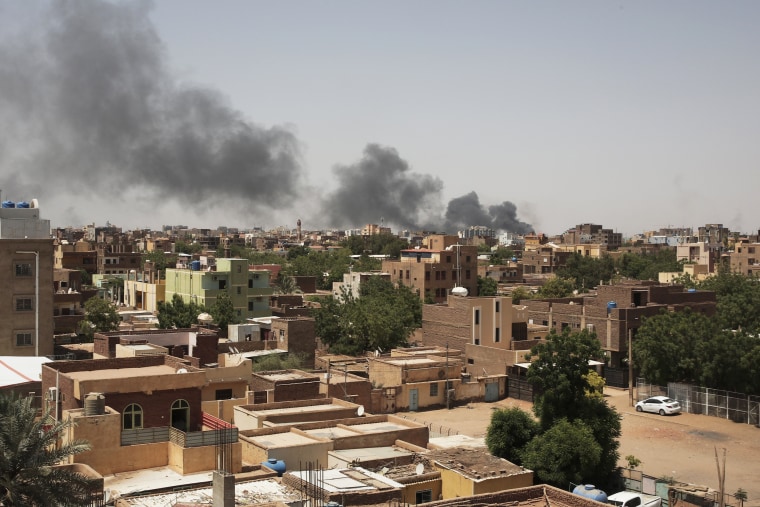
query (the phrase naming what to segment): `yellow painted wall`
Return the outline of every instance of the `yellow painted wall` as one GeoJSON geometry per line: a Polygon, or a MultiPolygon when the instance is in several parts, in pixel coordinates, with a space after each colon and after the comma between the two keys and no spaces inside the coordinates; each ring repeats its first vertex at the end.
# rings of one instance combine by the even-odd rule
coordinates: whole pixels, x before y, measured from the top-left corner
{"type": "Polygon", "coordinates": [[[533,472],[527,472],[523,474],[490,478],[482,481],[473,483],[473,494],[480,494],[518,488],[525,487],[533,485],[533,472]]]}
{"type": "Polygon", "coordinates": [[[473,484],[471,480],[453,471],[437,466],[435,468],[439,470],[441,474],[442,485],[441,492],[443,500],[460,497],[473,496],[473,484]]]}
{"type": "Polygon", "coordinates": [[[75,462],[87,464],[102,475],[108,475],[148,468],[153,468],[167,466],[168,462],[168,442],[118,447],[105,450],[101,449],[81,453],[75,456],[75,462]]]}
{"type": "Polygon", "coordinates": [[[402,499],[404,503],[410,504],[414,505],[416,500],[416,494],[418,491],[431,490],[431,497],[432,501],[438,500],[442,493],[442,482],[440,478],[433,480],[410,484],[407,484],[402,491],[402,499]]]}

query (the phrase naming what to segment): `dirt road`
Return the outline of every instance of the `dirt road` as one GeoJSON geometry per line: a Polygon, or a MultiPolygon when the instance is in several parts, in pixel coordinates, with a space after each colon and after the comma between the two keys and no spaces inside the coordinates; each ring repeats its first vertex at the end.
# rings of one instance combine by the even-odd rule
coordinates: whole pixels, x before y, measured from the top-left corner
{"type": "MultiPolygon", "coordinates": [[[[655,477],[672,477],[677,480],[716,488],[718,486],[715,447],[721,455],[726,448],[726,491],[732,493],[741,488],[749,493],[745,507],[760,507],[760,428],[713,417],[688,414],[662,417],[658,415],[637,413],[629,404],[628,391],[606,388],[606,400],[622,414],[622,435],[620,443],[621,467],[626,464],[624,457],[632,454],[642,461],[640,468],[645,474],[655,477]]],[[[459,433],[476,437],[483,437],[490,421],[490,414],[495,409],[517,406],[529,412],[533,409],[530,403],[508,398],[495,403],[475,403],[455,408],[400,414],[431,426],[433,433],[459,433]]]]}

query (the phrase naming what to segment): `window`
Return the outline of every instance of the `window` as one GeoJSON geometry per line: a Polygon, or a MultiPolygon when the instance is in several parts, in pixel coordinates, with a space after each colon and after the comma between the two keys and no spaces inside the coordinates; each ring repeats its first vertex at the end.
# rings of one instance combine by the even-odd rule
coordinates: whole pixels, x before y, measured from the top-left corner
{"type": "Polygon", "coordinates": [[[436,271],[435,278],[436,280],[440,280],[440,271],[436,271]]]}
{"type": "Polygon", "coordinates": [[[130,404],[123,410],[123,429],[127,430],[134,429],[141,429],[143,426],[143,410],[141,406],[137,404],[130,404]]]}
{"type": "Polygon", "coordinates": [[[446,280],[446,273],[445,271],[441,271],[441,280],[446,280]]]}
{"type": "Polygon", "coordinates": [[[237,273],[241,273],[241,266],[239,265],[236,266],[237,272],[237,273]]]}
{"type": "Polygon", "coordinates": [[[218,400],[225,400],[232,399],[233,397],[233,393],[231,388],[227,389],[220,389],[216,390],[215,395],[215,399],[218,400]]]}
{"type": "Polygon", "coordinates": [[[253,288],[253,281],[254,280],[250,279],[248,281],[248,289],[253,288]]]}
{"type": "Polygon", "coordinates": [[[449,263],[453,262],[452,261],[452,259],[450,255],[449,254],[446,258],[446,262],[449,263]]]}
{"type": "Polygon", "coordinates": [[[33,299],[29,298],[20,297],[15,299],[15,307],[16,311],[29,311],[33,310],[32,300],[33,299]]]}
{"type": "Polygon", "coordinates": [[[237,295],[241,295],[241,288],[242,287],[238,286],[237,285],[236,290],[237,295]]]}
{"type": "Polygon", "coordinates": [[[32,267],[30,263],[16,263],[15,266],[15,275],[19,277],[27,277],[32,276],[32,267]]]}
{"type": "Polygon", "coordinates": [[[471,262],[471,256],[467,255],[469,256],[466,256],[466,261],[467,263],[471,262]]]}
{"type": "Polygon", "coordinates": [[[496,300],[498,301],[495,301],[495,312],[498,313],[500,312],[500,301],[496,300]]]}
{"type": "Polygon", "coordinates": [[[408,280],[410,277],[410,272],[411,271],[407,270],[406,269],[405,278],[408,280]]]}
{"type": "Polygon", "coordinates": [[[22,347],[29,346],[33,346],[32,336],[32,332],[25,331],[23,332],[16,332],[16,346],[22,347]]]}
{"type": "Polygon", "coordinates": [[[254,305],[253,301],[249,301],[248,304],[248,311],[253,311],[254,309],[254,305]]]}
{"type": "Polygon", "coordinates": [[[474,312],[474,323],[475,325],[479,325],[480,323],[480,311],[479,309],[475,309],[474,312]]]}
{"type": "Polygon", "coordinates": [[[469,269],[465,271],[465,277],[467,280],[471,279],[471,272],[469,269]]]}
{"type": "Polygon", "coordinates": [[[426,281],[430,281],[430,273],[431,272],[427,271],[425,273],[425,279],[426,281]]]}
{"type": "Polygon", "coordinates": [[[500,328],[496,327],[498,328],[495,328],[494,340],[496,343],[500,342],[500,328]]]}
{"type": "Polygon", "coordinates": [[[433,397],[437,397],[439,393],[439,387],[438,383],[431,383],[430,386],[430,396],[433,397]]]}

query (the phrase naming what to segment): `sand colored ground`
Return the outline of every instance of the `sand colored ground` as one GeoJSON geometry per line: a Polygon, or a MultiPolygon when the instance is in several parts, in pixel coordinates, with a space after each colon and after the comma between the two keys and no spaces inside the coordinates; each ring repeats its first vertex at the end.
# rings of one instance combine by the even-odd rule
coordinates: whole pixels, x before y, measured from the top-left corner
{"type": "MultiPolygon", "coordinates": [[[[631,454],[643,461],[639,469],[649,476],[658,477],[670,476],[680,481],[717,488],[718,483],[715,456],[715,447],[720,453],[726,448],[726,491],[732,493],[741,488],[748,492],[747,507],[760,507],[760,428],[753,426],[707,416],[684,414],[663,417],[658,415],[637,413],[634,408],[629,406],[628,391],[607,388],[605,394],[609,403],[622,414],[622,436],[620,444],[621,467],[626,464],[624,457],[631,454]]],[[[411,413],[399,414],[431,426],[433,433],[458,433],[478,437],[484,436],[489,423],[492,410],[517,406],[532,413],[532,403],[507,398],[494,403],[474,403],[453,408],[411,413]]]]}

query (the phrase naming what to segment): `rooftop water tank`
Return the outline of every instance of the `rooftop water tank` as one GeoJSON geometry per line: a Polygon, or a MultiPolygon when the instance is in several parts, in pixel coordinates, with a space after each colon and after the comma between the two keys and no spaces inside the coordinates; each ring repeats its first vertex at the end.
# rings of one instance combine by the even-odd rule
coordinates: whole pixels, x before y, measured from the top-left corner
{"type": "Polygon", "coordinates": [[[695,288],[689,288],[688,291],[690,293],[692,293],[697,292],[695,288]]]}
{"type": "Polygon", "coordinates": [[[609,301],[607,304],[607,313],[609,314],[613,309],[617,308],[617,303],[614,301],[609,301]]]}
{"type": "Polygon", "coordinates": [[[195,260],[190,262],[190,269],[194,271],[199,271],[200,269],[201,264],[199,260],[195,260]]]}
{"type": "Polygon", "coordinates": [[[275,458],[268,458],[266,462],[262,462],[263,465],[277,472],[279,477],[280,477],[284,474],[286,470],[286,466],[284,460],[279,460],[275,458]]]}
{"type": "Polygon", "coordinates": [[[454,287],[451,291],[452,294],[457,296],[464,297],[468,295],[468,291],[469,290],[464,287],[456,286],[458,287],[454,287]]]}
{"type": "Polygon", "coordinates": [[[590,484],[580,485],[576,486],[573,490],[573,494],[574,494],[597,501],[603,503],[607,503],[607,496],[605,492],[601,490],[590,484]]]}
{"type": "Polygon", "coordinates": [[[28,202],[24,201],[21,201],[16,204],[17,209],[18,208],[30,208],[30,204],[28,202]]]}
{"type": "Polygon", "coordinates": [[[15,202],[8,200],[2,202],[2,208],[14,208],[16,207],[15,202]]]}
{"type": "Polygon", "coordinates": [[[84,401],[84,415],[86,416],[105,415],[105,396],[101,393],[97,393],[93,392],[87,394],[84,401]]]}

